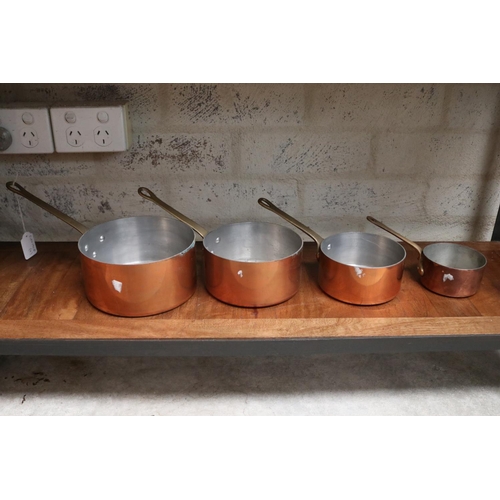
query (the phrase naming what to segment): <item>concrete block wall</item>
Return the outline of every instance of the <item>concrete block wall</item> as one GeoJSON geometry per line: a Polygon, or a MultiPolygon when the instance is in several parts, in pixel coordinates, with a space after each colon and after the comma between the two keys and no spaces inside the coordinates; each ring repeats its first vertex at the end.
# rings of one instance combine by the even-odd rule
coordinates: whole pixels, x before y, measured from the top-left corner
{"type": "MultiPolygon", "coordinates": [[[[81,222],[89,226],[116,218],[133,215],[164,214],[159,208],[136,195],[138,186],[147,186],[179,210],[210,229],[232,221],[261,220],[287,224],[257,204],[258,197],[265,196],[325,236],[345,230],[381,231],[365,221],[370,214],[417,240],[489,240],[500,201],[500,84],[83,84],[22,84],[0,86],[0,103],[20,101],[42,102],[128,99],[130,104],[134,144],[126,153],[72,154],[0,156],[0,241],[18,240],[23,232],[16,197],[2,186],[17,176],[19,183],[81,222]]],[[[19,199],[26,225],[39,241],[70,241],[79,239],[77,232],[25,200],[19,199]]]]}

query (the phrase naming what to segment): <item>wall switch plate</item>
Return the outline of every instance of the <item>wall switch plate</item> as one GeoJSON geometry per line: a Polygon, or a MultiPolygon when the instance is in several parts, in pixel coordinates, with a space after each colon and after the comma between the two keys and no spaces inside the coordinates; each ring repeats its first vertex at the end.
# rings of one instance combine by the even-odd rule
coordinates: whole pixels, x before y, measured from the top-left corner
{"type": "Polygon", "coordinates": [[[130,147],[131,139],[131,131],[128,107],[127,102],[99,103],[91,103],[84,102],[71,105],[52,106],[50,111],[55,147],[56,151],[60,153],[89,152],[110,152],[125,151],[130,147]]]}
{"type": "Polygon", "coordinates": [[[54,146],[48,108],[35,104],[23,104],[18,103],[10,105],[0,105],[0,131],[4,139],[0,145],[0,154],[31,154],[54,153],[54,146]]]}

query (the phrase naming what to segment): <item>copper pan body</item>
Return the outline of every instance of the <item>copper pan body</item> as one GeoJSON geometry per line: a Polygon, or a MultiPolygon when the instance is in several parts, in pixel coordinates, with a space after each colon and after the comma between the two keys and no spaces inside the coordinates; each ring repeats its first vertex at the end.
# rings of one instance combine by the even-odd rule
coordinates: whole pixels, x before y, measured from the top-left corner
{"type": "Polygon", "coordinates": [[[85,292],[90,303],[99,310],[114,315],[126,317],[140,317],[158,314],[174,309],[184,303],[193,295],[196,288],[196,263],[195,250],[194,246],[183,254],[154,263],[133,265],[118,265],[102,263],[80,254],[85,292]]]}
{"type": "Polygon", "coordinates": [[[82,234],[78,242],[85,292],[90,303],[101,311],[118,316],[131,317],[149,316],[170,310],[182,304],[192,296],[196,288],[195,234],[188,226],[178,221],[162,217],[150,216],[123,218],[101,224],[89,229],[33,195],[17,184],[10,182],[6,184],[9,190],[31,201],[75,228],[82,234]]]}
{"type": "Polygon", "coordinates": [[[375,305],[384,303],[394,299],[400,291],[406,253],[401,245],[386,238],[380,238],[369,233],[354,233],[339,233],[323,240],[320,246],[319,255],[319,271],[318,280],[320,288],[328,295],[343,302],[358,305],[375,305]],[[342,257],[330,256],[322,249],[331,245],[338,244],[343,239],[343,244],[366,249],[368,253],[377,252],[370,255],[352,257],[352,264],[348,264],[342,257]],[[371,259],[377,255],[383,259],[377,263],[371,259]],[[365,241],[371,238],[371,242],[365,241]]]}
{"type": "Polygon", "coordinates": [[[264,307],[281,303],[289,299],[297,293],[300,280],[300,270],[302,258],[302,239],[292,231],[280,225],[256,222],[246,222],[225,225],[207,234],[203,242],[204,247],[205,285],[210,294],[222,302],[243,307],[264,307]],[[226,239],[232,239],[236,242],[227,247],[223,246],[226,239]],[[282,241],[287,241],[289,247],[282,251],[282,241]],[[256,251],[261,254],[253,257],[256,251]]]}
{"type": "Polygon", "coordinates": [[[369,221],[405,242],[414,248],[419,253],[419,259],[417,267],[422,285],[431,291],[444,296],[456,298],[468,297],[474,295],[479,289],[487,262],[486,257],[476,250],[463,245],[451,243],[435,243],[427,245],[423,249],[418,245],[372,217],[367,217],[369,221]]]}
{"type": "Polygon", "coordinates": [[[205,284],[210,294],[222,302],[242,307],[264,307],[284,302],[294,296],[298,290],[300,278],[301,253],[276,262],[260,263],[248,263],[225,259],[215,256],[204,248],[205,284]]]}
{"type": "Polygon", "coordinates": [[[209,232],[195,222],[168,205],[146,188],[141,187],[138,192],[144,198],[153,202],[189,226],[203,238],[205,286],[210,294],[217,299],[231,305],[243,307],[266,307],[285,302],[298,292],[303,246],[302,238],[289,228],[276,224],[257,222],[247,222],[227,224],[209,232]]]}
{"type": "Polygon", "coordinates": [[[318,280],[320,288],[331,297],[344,302],[357,305],[375,305],[390,301],[397,295],[400,289],[403,274],[406,251],[400,244],[388,238],[368,233],[354,232],[339,233],[324,239],[314,231],[278,208],[268,200],[261,198],[258,203],[265,208],[275,213],[311,237],[318,246],[319,273],[318,280]]]}
{"type": "Polygon", "coordinates": [[[88,300],[97,308],[108,313],[121,316],[134,317],[153,315],[173,309],[188,300],[194,293],[196,286],[195,234],[189,227],[175,220],[154,216],[143,216],[119,219],[104,223],[94,227],[83,234],[78,243],[81,259],[85,289],[88,300]]]}
{"type": "Polygon", "coordinates": [[[479,290],[486,265],[486,258],[479,252],[466,246],[449,243],[435,243],[424,247],[421,258],[423,273],[420,279],[422,284],[428,289],[438,294],[450,297],[459,298],[472,296],[479,290]],[[466,265],[471,265],[472,269],[461,269],[457,267],[452,267],[441,264],[435,261],[449,254],[450,250],[455,256],[458,252],[464,254],[468,262],[466,265]],[[427,256],[432,256],[432,259],[427,256]]]}

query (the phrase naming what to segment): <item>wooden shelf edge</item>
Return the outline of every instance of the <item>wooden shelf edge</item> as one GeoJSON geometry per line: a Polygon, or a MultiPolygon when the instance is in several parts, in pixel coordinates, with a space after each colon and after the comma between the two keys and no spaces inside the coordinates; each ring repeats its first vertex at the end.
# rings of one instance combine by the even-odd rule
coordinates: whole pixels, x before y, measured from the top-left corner
{"type": "Polygon", "coordinates": [[[157,339],[162,340],[176,339],[189,340],[239,340],[248,339],[263,340],[267,339],[342,338],[427,337],[431,336],[500,335],[500,317],[400,318],[319,318],[261,319],[255,320],[239,319],[179,320],[111,318],[97,323],[75,320],[0,320],[0,340],[25,340],[29,339],[50,340],[102,340],[106,339],[137,340],[157,339]]]}

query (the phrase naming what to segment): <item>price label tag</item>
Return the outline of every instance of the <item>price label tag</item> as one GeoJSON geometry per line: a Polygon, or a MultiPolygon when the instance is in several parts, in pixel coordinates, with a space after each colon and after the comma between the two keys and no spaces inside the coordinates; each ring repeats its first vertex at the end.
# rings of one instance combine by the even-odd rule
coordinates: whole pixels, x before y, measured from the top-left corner
{"type": "Polygon", "coordinates": [[[37,252],[37,250],[33,235],[33,234],[29,232],[25,232],[22,238],[21,243],[25,259],[27,260],[34,256],[37,252]]]}

